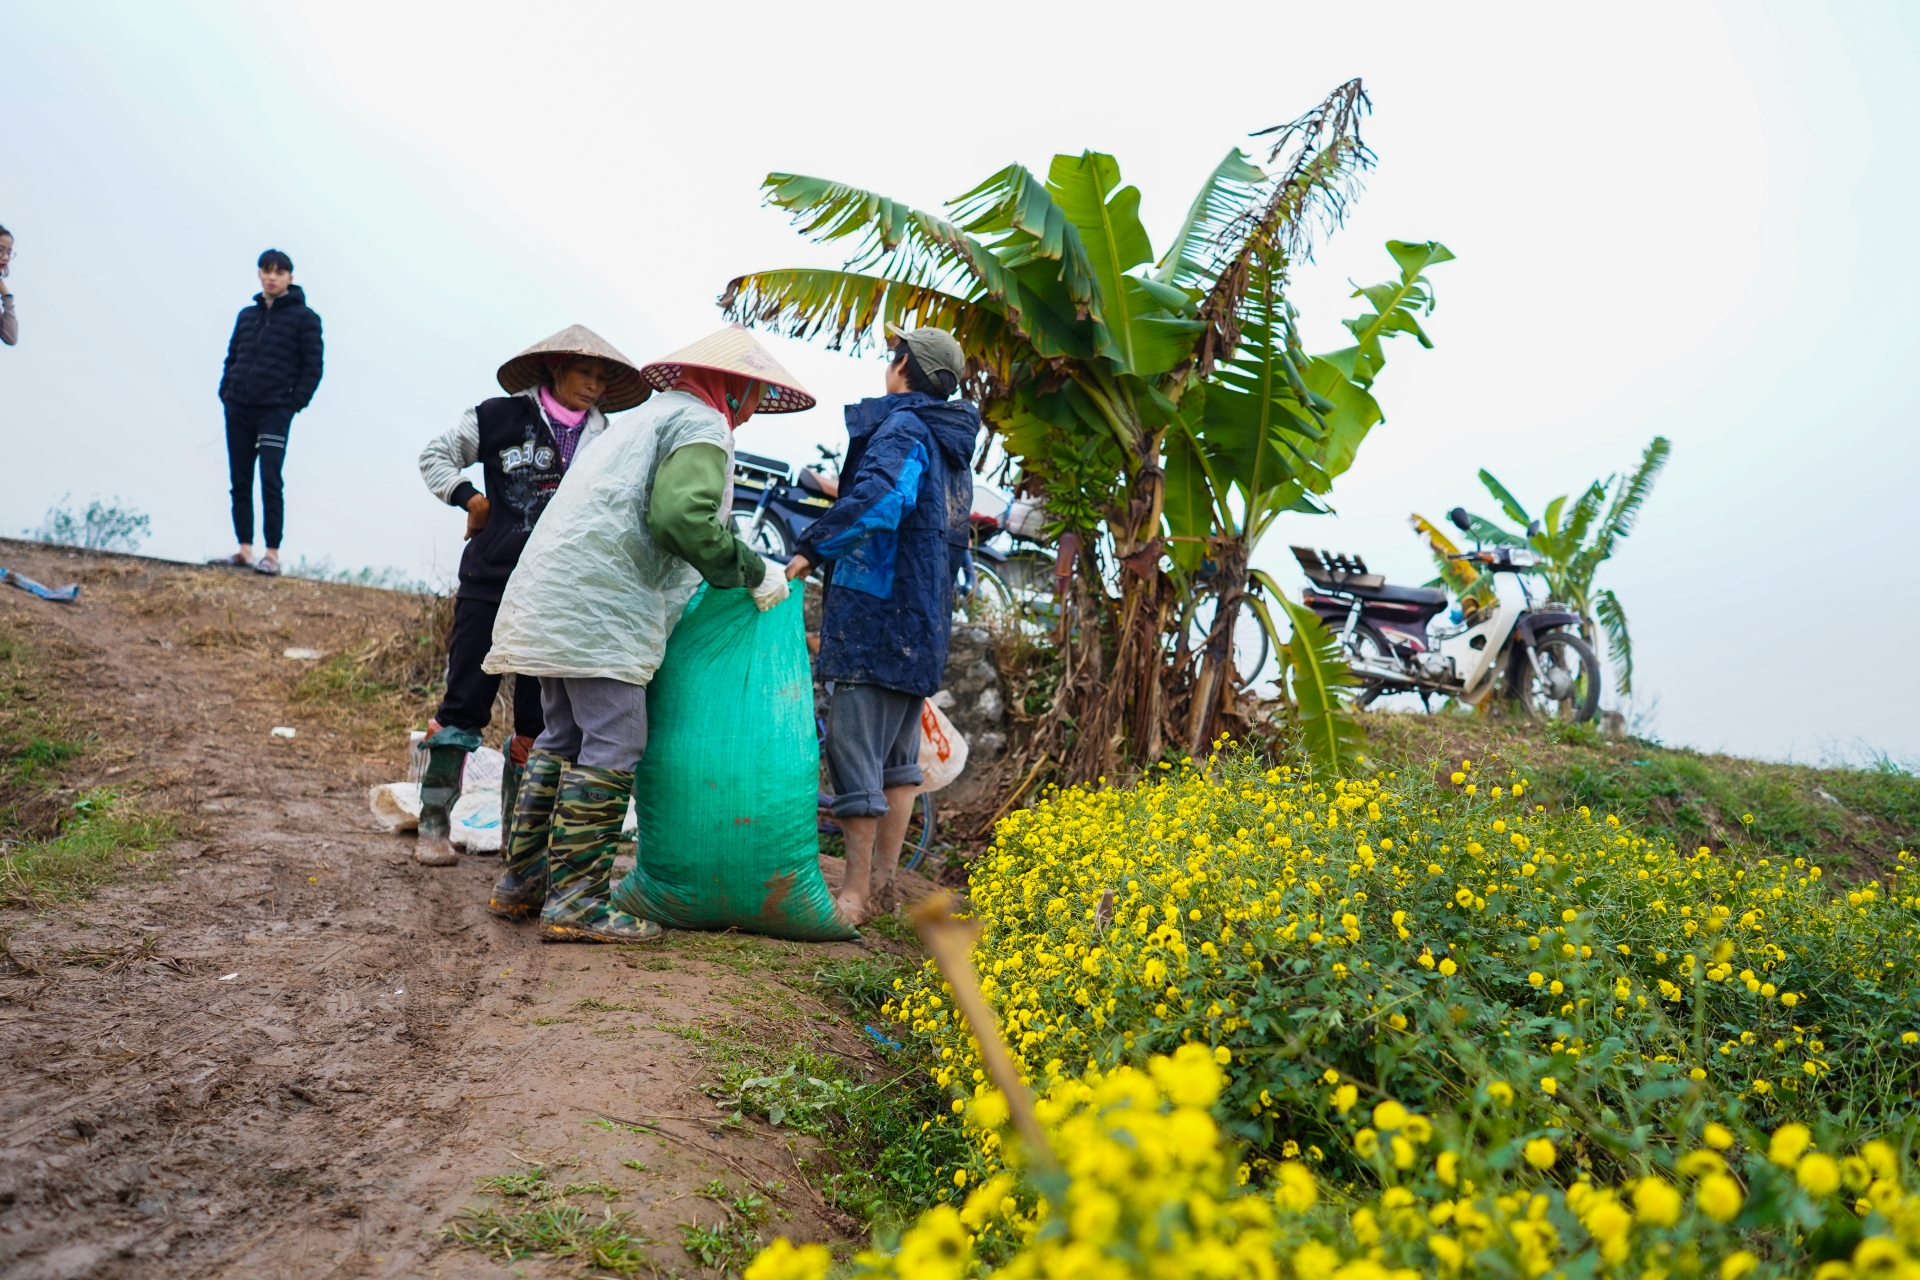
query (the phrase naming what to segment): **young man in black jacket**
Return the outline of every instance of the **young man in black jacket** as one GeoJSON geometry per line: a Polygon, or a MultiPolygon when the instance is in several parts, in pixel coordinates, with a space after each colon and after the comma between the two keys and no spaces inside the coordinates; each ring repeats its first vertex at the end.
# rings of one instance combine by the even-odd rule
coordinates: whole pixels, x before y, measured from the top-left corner
{"type": "Polygon", "coordinates": [[[231,485],[232,517],[239,551],[219,563],[252,568],[266,575],[278,574],[283,522],[281,470],[292,416],[308,406],[321,379],[323,362],[322,318],[306,305],[303,290],[293,283],[293,263],[286,253],[270,248],[257,259],[262,290],[238,316],[229,344],[219,395],[225,409],[231,485]],[[253,466],[256,455],[259,461],[266,553],[255,563],[253,556],[253,466]]]}

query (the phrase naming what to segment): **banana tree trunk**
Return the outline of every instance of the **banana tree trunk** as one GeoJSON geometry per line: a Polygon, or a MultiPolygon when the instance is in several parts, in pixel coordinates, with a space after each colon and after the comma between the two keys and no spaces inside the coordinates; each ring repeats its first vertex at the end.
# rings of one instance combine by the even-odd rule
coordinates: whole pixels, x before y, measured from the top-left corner
{"type": "Polygon", "coordinates": [[[1217,542],[1210,550],[1217,567],[1217,605],[1190,701],[1186,736],[1190,755],[1202,756],[1211,741],[1222,705],[1232,697],[1234,664],[1233,637],[1244,599],[1249,549],[1239,540],[1217,542]]]}

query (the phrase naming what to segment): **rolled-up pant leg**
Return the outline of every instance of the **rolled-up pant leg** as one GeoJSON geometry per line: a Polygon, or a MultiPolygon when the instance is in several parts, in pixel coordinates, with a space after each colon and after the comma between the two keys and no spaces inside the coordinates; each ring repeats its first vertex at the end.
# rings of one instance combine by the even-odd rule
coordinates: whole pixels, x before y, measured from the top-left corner
{"type": "Polygon", "coordinates": [[[826,754],[834,798],[831,811],[835,817],[877,817],[888,812],[885,789],[918,785],[925,779],[918,765],[921,716],[924,698],[876,685],[837,683],[830,705],[826,738],[826,754]]]}

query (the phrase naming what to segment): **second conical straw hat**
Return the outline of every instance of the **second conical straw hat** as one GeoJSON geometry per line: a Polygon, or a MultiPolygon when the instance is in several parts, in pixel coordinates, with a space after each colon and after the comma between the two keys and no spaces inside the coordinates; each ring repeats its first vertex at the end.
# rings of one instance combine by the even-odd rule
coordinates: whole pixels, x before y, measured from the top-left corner
{"type": "Polygon", "coordinates": [[[682,368],[691,367],[710,369],[758,380],[768,385],[756,412],[761,414],[795,412],[813,407],[817,402],[742,325],[732,325],[641,368],[640,377],[650,386],[659,390],[671,390],[682,368]]]}

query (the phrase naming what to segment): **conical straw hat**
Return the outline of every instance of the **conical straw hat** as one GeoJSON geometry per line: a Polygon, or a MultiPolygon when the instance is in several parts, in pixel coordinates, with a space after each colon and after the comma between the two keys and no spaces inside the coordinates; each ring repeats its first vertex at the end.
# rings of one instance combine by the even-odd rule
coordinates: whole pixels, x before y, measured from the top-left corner
{"type": "Polygon", "coordinates": [[[768,385],[756,412],[762,414],[796,412],[812,408],[817,402],[743,326],[733,325],[641,368],[640,375],[653,389],[671,390],[683,367],[705,368],[758,380],[768,385]]]}
{"type": "Polygon", "coordinates": [[[570,356],[595,356],[618,366],[609,379],[598,407],[605,413],[620,412],[642,403],[652,393],[635,365],[596,333],[582,325],[573,325],[529,347],[501,366],[497,375],[498,384],[511,395],[546,382],[545,368],[570,356]]]}

